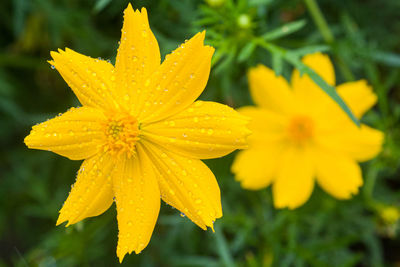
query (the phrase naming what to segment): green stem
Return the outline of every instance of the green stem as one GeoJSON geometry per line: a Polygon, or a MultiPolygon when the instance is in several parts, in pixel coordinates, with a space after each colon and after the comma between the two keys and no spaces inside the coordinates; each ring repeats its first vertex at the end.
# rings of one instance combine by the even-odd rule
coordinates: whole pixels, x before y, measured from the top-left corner
{"type": "Polygon", "coordinates": [[[334,42],[334,37],[316,1],[317,0],[304,0],[309,11],[310,12],[313,19],[325,41],[325,42],[330,43],[334,42]]]}

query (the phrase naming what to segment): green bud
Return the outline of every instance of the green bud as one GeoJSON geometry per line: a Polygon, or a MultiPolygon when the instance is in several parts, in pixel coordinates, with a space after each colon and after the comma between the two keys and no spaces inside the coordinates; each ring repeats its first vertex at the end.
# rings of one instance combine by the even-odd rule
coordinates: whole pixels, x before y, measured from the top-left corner
{"type": "Polygon", "coordinates": [[[222,6],[225,2],[225,0],[206,0],[207,4],[212,7],[218,7],[222,6]]]}
{"type": "Polygon", "coordinates": [[[241,14],[237,19],[237,24],[240,28],[245,29],[250,28],[251,24],[251,19],[249,15],[245,14],[241,14]]]}

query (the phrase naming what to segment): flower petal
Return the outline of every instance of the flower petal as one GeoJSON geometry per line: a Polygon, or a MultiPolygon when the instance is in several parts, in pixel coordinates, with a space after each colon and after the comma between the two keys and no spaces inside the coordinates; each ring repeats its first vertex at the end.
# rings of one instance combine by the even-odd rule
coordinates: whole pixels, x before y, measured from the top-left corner
{"type": "Polygon", "coordinates": [[[157,171],[157,175],[162,198],[165,202],[179,210],[200,227],[205,230],[207,226],[212,228],[214,220],[222,216],[222,212],[219,187],[214,175],[204,163],[197,159],[191,159],[180,156],[172,152],[159,148],[147,141],[144,141],[143,144],[157,171]]]}
{"type": "MultiPolygon", "coordinates": [[[[134,11],[130,3],[124,12],[124,20],[121,39],[116,60],[116,83],[121,104],[123,104],[128,108],[133,109],[137,112],[136,106],[143,96],[144,92],[145,80],[152,75],[155,70],[160,66],[160,53],[158,44],[156,39],[150,28],[146,8],[134,11]]],[[[135,116],[137,113],[133,113],[135,116]]]]}
{"type": "Polygon", "coordinates": [[[231,168],[232,171],[235,175],[235,179],[240,182],[242,187],[246,189],[255,190],[261,189],[267,187],[273,182],[276,175],[281,149],[277,144],[272,146],[254,146],[252,148],[239,152],[236,157],[231,168]],[[260,159],[262,159],[262,164],[260,164],[260,159]]]}
{"type": "Polygon", "coordinates": [[[118,239],[117,254],[121,263],[126,253],[130,253],[134,250],[137,255],[146,247],[150,240],[159,213],[160,205],[160,193],[154,171],[148,158],[139,145],[137,147],[137,154],[132,158],[128,158],[123,154],[116,163],[116,171],[113,176],[113,189],[115,193],[117,209],[117,216],[119,232],[118,239]]]}
{"type": "Polygon", "coordinates": [[[344,83],[336,87],[338,93],[346,103],[352,111],[357,118],[361,118],[365,112],[369,110],[370,108],[374,106],[377,101],[377,97],[374,93],[372,87],[369,86],[365,80],[360,80],[360,81],[344,83]]]}
{"type": "Polygon", "coordinates": [[[288,83],[283,76],[276,76],[275,72],[265,66],[261,64],[254,68],[251,68],[248,74],[249,85],[252,98],[255,103],[261,107],[272,111],[279,112],[290,112],[293,107],[293,95],[288,83]]]}
{"type": "Polygon", "coordinates": [[[339,199],[349,199],[353,194],[357,194],[360,187],[363,183],[360,166],[355,161],[344,155],[322,151],[319,151],[316,157],[316,178],[318,183],[326,192],[339,199]]]}
{"type": "Polygon", "coordinates": [[[109,109],[117,106],[115,99],[117,99],[114,90],[114,84],[112,80],[114,69],[112,64],[100,59],[91,58],[78,53],[70,49],[66,48],[65,52],[59,49],[58,53],[53,51],[51,54],[53,61],[49,61],[59,72],[65,81],[66,81],[77,97],[82,105],[103,109],[109,109]]]}
{"type": "MultiPolygon", "coordinates": [[[[330,98],[309,76],[305,74],[301,76],[299,71],[296,68],[293,72],[291,80],[293,91],[296,97],[300,99],[303,104],[305,109],[322,110],[325,108],[326,102],[330,100],[330,98]]],[[[318,74],[330,85],[335,86],[335,74],[333,65],[327,55],[320,53],[313,53],[315,54],[310,54],[303,57],[302,62],[306,65],[312,69],[318,74]]]]}
{"type": "Polygon", "coordinates": [[[354,125],[349,125],[340,129],[340,131],[333,131],[323,135],[319,135],[317,142],[323,147],[329,150],[336,151],[344,154],[360,162],[369,160],[375,157],[382,149],[382,145],[384,141],[384,133],[378,130],[369,127],[363,124],[360,128],[354,125]]]}
{"type": "Polygon", "coordinates": [[[101,123],[105,118],[102,112],[96,109],[88,107],[82,107],[78,108],[72,108],[65,113],[52,119],[32,127],[32,130],[29,135],[25,138],[24,142],[28,147],[33,149],[48,150],[66,157],[73,160],[79,160],[91,157],[98,152],[104,141],[104,135],[101,123]]]}
{"type": "Polygon", "coordinates": [[[86,159],[81,166],[78,172],[76,182],[72,187],[71,191],[68,197],[60,211],[59,217],[56,224],[58,225],[68,220],[67,226],[74,224],[88,217],[100,215],[110,207],[113,201],[113,196],[112,185],[110,176],[114,169],[114,165],[111,157],[106,153],[100,153],[89,159],[86,159]]]}
{"type": "Polygon", "coordinates": [[[278,167],[279,171],[273,185],[273,192],[274,206],[277,208],[285,208],[294,209],[304,204],[308,200],[312,193],[314,186],[314,175],[315,171],[312,154],[310,150],[303,147],[302,148],[292,147],[286,151],[282,156],[281,161],[278,167]]]}
{"type": "Polygon", "coordinates": [[[142,131],[145,137],[152,142],[162,145],[167,150],[176,152],[185,156],[195,158],[213,158],[223,156],[237,149],[247,147],[246,137],[249,133],[245,126],[248,122],[247,119],[228,106],[213,102],[197,101],[183,111],[165,120],[142,126],[142,131]]]}
{"type": "Polygon", "coordinates": [[[210,72],[211,58],[215,49],[209,46],[204,46],[203,42],[205,37],[205,32],[197,34],[170,54],[169,54],[161,65],[145,83],[143,88],[141,88],[141,97],[137,99],[133,107],[135,114],[139,114],[138,117],[141,122],[152,122],[160,120],[175,114],[185,109],[195,101],[205,88],[210,72]]]}
{"type": "Polygon", "coordinates": [[[248,138],[251,146],[257,142],[257,145],[262,144],[271,145],[269,144],[284,141],[285,136],[287,129],[288,117],[282,114],[276,113],[265,109],[252,106],[246,106],[238,109],[238,112],[242,115],[250,118],[250,123],[249,121],[248,127],[252,133],[248,138]]]}

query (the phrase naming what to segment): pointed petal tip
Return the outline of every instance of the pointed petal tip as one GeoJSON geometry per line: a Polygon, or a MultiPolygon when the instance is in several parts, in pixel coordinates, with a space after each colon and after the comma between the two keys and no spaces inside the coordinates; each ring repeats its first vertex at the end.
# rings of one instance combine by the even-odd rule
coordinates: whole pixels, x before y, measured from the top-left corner
{"type": "Polygon", "coordinates": [[[132,6],[130,2],[129,2],[126,8],[125,7],[124,13],[128,11],[134,11],[132,6]]]}
{"type": "Polygon", "coordinates": [[[59,216],[56,222],[56,226],[58,226],[65,222],[66,220],[62,218],[60,217],[62,216],[59,216]]]}
{"type": "Polygon", "coordinates": [[[119,263],[122,264],[122,262],[126,254],[127,253],[123,253],[123,255],[118,255],[119,263]]]}
{"type": "Polygon", "coordinates": [[[197,33],[192,39],[195,39],[193,40],[197,39],[202,42],[204,42],[205,36],[205,32],[206,34],[205,30],[202,31],[197,33]]]}
{"type": "Polygon", "coordinates": [[[144,7],[142,7],[140,11],[142,13],[147,15],[147,9],[144,7]]]}
{"type": "Polygon", "coordinates": [[[52,57],[55,61],[55,56],[56,58],[59,54],[59,52],[55,51],[50,51],[51,58],[52,57]]]}

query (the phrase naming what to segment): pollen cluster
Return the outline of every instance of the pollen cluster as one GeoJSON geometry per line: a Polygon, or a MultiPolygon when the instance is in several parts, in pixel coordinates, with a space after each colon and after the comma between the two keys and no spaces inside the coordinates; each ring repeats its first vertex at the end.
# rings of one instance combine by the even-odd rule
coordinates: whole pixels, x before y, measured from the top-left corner
{"type": "Polygon", "coordinates": [[[104,150],[111,152],[113,154],[117,154],[126,153],[127,156],[130,157],[135,154],[135,145],[139,138],[139,126],[138,122],[135,117],[128,114],[115,114],[109,114],[108,119],[104,125],[104,131],[106,139],[104,150]]]}
{"type": "Polygon", "coordinates": [[[310,118],[306,116],[295,116],[297,117],[293,117],[289,123],[288,130],[289,139],[291,139],[294,143],[299,144],[303,144],[311,139],[313,135],[314,129],[314,124],[311,118],[310,118]]]}

